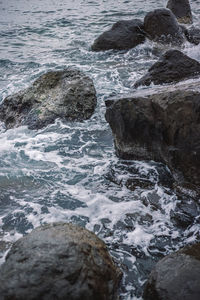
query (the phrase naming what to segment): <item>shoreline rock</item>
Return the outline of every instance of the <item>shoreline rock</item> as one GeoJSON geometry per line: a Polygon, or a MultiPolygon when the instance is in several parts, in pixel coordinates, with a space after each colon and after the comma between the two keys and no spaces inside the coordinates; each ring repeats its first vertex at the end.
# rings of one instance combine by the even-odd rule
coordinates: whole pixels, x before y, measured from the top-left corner
{"type": "Polygon", "coordinates": [[[145,17],[144,20],[144,31],[146,32],[147,36],[150,40],[164,44],[180,45],[185,41],[184,36],[182,31],[173,13],[168,9],[162,8],[164,9],[157,9],[148,13],[145,17]]]}
{"type": "Polygon", "coordinates": [[[123,95],[119,98],[110,99],[106,101],[106,119],[112,130],[115,145],[116,153],[121,159],[152,160],[161,162],[167,165],[174,174],[178,181],[183,182],[190,182],[198,187],[200,183],[200,125],[199,121],[200,117],[200,92],[199,81],[189,84],[181,84],[173,86],[167,86],[153,90],[133,93],[128,95],[123,95]]]}
{"type": "Polygon", "coordinates": [[[176,17],[179,23],[190,24],[192,23],[192,14],[190,5],[189,0],[169,0],[167,4],[167,8],[171,10],[172,12],[176,17]]]}
{"type": "Polygon", "coordinates": [[[161,300],[159,299],[168,300],[198,300],[200,293],[200,243],[187,246],[178,251],[167,256],[159,261],[151,273],[149,278],[146,284],[143,296],[145,300],[161,300]]]}
{"type": "Polygon", "coordinates": [[[142,85],[146,85],[147,86],[153,83],[156,85],[166,83],[175,83],[182,80],[186,79],[193,78],[200,75],[200,63],[184,54],[178,50],[173,49],[168,51],[155,63],[149,69],[147,74],[137,81],[134,85],[136,88],[142,85]]]}
{"type": "Polygon", "coordinates": [[[121,277],[121,272],[114,264],[107,250],[105,245],[95,234],[75,225],[64,223],[55,223],[42,226],[34,230],[29,234],[15,242],[12,247],[6,258],[6,262],[0,267],[0,299],[16,299],[25,300],[29,299],[33,300],[44,299],[52,300],[57,299],[84,300],[117,300],[117,294],[118,284],[121,277]]]}
{"type": "Polygon", "coordinates": [[[143,28],[143,23],[141,20],[137,19],[132,19],[134,20],[122,20],[115,23],[110,30],[107,31],[102,34],[96,39],[91,47],[93,51],[103,51],[113,49],[121,50],[125,50],[133,48],[142,43],[145,41],[145,36],[143,28]]]}
{"type": "Polygon", "coordinates": [[[29,129],[39,129],[53,123],[57,118],[61,118],[62,120],[75,121],[82,121],[91,117],[94,111],[97,102],[95,89],[92,80],[81,71],[72,68],[68,68],[62,71],[51,71],[41,76],[28,88],[10,96],[6,97],[0,106],[0,120],[4,122],[7,129],[23,125],[27,125],[29,129]]]}

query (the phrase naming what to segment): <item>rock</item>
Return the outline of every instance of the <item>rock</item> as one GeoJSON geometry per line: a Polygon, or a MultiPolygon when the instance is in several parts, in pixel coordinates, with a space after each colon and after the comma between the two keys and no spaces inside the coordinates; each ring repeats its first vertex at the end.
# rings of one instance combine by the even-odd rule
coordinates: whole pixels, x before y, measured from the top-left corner
{"type": "Polygon", "coordinates": [[[191,226],[197,222],[199,222],[200,220],[200,205],[193,200],[192,199],[188,199],[188,197],[185,197],[178,195],[180,200],[176,205],[175,210],[171,210],[170,215],[171,219],[175,225],[184,229],[185,229],[189,226],[191,226]]]}
{"type": "Polygon", "coordinates": [[[135,191],[138,187],[144,189],[150,189],[154,188],[155,184],[153,184],[150,180],[138,178],[129,178],[126,182],[125,184],[128,189],[132,191],[135,191]]]}
{"type": "Polygon", "coordinates": [[[195,245],[185,247],[177,252],[171,254],[160,260],[156,265],[154,269],[151,273],[144,290],[144,300],[195,300],[199,300],[200,290],[200,243],[193,244],[195,245]]]}
{"type": "Polygon", "coordinates": [[[198,28],[196,28],[192,26],[191,28],[190,26],[190,28],[186,30],[185,35],[187,39],[189,42],[194,44],[197,45],[200,43],[200,29],[198,28]]]}
{"type": "Polygon", "coordinates": [[[119,21],[113,25],[111,29],[105,32],[98,37],[94,42],[91,48],[95,51],[99,51],[112,49],[123,50],[130,49],[135,47],[139,44],[143,43],[145,41],[145,37],[143,29],[143,25],[142,21],[138,19],[133,19],[135,20],[123,20],[119,21]]]}
{"type": "Polygon", "coordinates": [[[200,63],[177,50],[169,50],[154,64],[149,69],[147,74],[145,75],[135,83],[134,87],[138,88],[136,87],[143,85],[150,85],[152,82],[156,85],[160,84],[176,82],[186,79],[193,78],[200,74],[200,63]]]}
{"type": "Polygon", "coordinates": [[[106,119],[112,130],[117,155],[121,158],[125,159],[150,160],[161,162],[167,165],[180,182],[185,180],[196,185],[200,185],[200,88],[200,81],[189,84],[182,84],[153,89],[122,96],[118,99],[111,99],[106,101],[106,119]],[[185,179],[181,178],[183,174],[185,179]]]}
{"type": "Polygon", "coordinates": [[[165,43],[163,44],[169,43],[173,44],[180,45],[184,42],[184,36],[180,27],[175,17],[171,11],[167,9],[157,9],[151,12],[150,12],[145,16],[144,21],[144,29],[146,33],[148,38],[156,42],[165,43]]]}
{"type": "Polygon", "coordinates": [[[38,129],[54,122],[56,118],[60,118],[64,120],[76,120],[81,121],[90,118],[94,111],[96,104],[96,92],[92,80],[82,72],[78,70],[70,68],[68,68],[62,71],[51,71],[41,76],[28,88],[13,95],[6,97],[0,107],[0,120],[4,121],[7,129],[27,124],[30,129],[38,129]]]}
{"type": "Polygon", "coordinates": [[[105,244],[94,234],[85,229],[71,224],[61,223],[55,223],[40,227],[32,231],[31,233],[15,242],[7,256],[6,261],[0,268],[0,299],[25,300],[52,300],[56,299],[85,300],[91,300],[95,299],[100,300],[115,300],[117,296],[117,288],[121,274],[119,270],[114,264],[107,251],[105,244]]]}
{"type": "Polygon", "coordinates": [[[189,0],[169,0],[167,4],[167,8],[171,10],[172,12],[176,17],[178,21],[178,22],[188,24],[192,23],[192,16],[191,9],[190,5],[189,0]]]}

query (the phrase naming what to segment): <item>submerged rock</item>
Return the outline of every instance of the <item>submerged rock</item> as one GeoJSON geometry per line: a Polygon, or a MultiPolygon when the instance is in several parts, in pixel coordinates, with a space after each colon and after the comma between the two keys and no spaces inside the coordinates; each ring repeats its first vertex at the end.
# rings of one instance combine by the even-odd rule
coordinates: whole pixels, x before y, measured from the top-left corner
{"type": "Polygon", "coordinates": [[[200,205],[198,205],[198,203],[192,199],[188,197],[185,197],[182,195],[177,194],[180,200],[181,201],[177,202],[175,209],[170,212],[170,216],[173,223],[177,226],[181,228],[185,229],[189,226],[191,226],[196,223],[199,223],[200,221],[200,205]]]}
{"type": "Polygon", "coordinates": [[[92,80],[82,72],[76,69],[68,68],[62,71],[51,71],[41,76],[28,88],[13,95],[6,97],[0,107],[0,120],[4,122],[7,129],[22,125],[27,125],[31,129],[38,129],[54,122],[56,118],[60,118],[64,120],[76,120],[81,121],[90,118],[93,113],[96,106],[96,92],[92,80]]]}
{"type": "Polygon", "coordinates": [[[169,0],[167,4],[167,8],[171,10],[176,17],[178,21],[178,22],[188,24],[192,23],[192,16],[191,9],[190,5],[189,0],[169,0]]]}
{"type": "Polygon", "coordinates": [[[115,300],[117,297],[117,288],[121,274],[109,255],[105,245],[96,235],[83,228],[71,224],[61,223],[55,223],[40,227],[32,231],[31,233],[15,242],[7,256],[6,261],[0,268],[0,299],[9,299],[32,300],[45,299],[52,300],[57,299],[84,300],[115,300]]]}
{"type": "Polygon", "coordinates": [[[137,81],[134,86],[137,87],[143,85],[150,85],[152,82],[156,85],[166,83],[177,82],[186,79],[193,78],[196,76],[200,75],[200,63],[177,50],[168,50],[159,60],[159,61],[152,65],[147,74],[137,81]]]}
{"type": "Polygon", "coordinates": [[[142,21],[138,19],[133,19],[135,20],[123,20],[119,21],[113,25],[111,29],[105,32],[98,37],[94,42],[92,46],[92,50],[97,51],[107,50],[111,49],[124,50],[136,47],[137,45],[142,43],[145,41],[145,37],[143,29],[143,25],[142,21]]]}
{"type": "Polygon", "coordinates": [[[144,91],[142,96],[140,92],[122,96],[118,99],[106,100],[107,111],[106,109],[106,119],[110,125],[114,138],[117,155],[123,159],[152,160],[165,163],[171,169],[180,181],[182,180],[181,174],[185,176],[185,180],[200,185],[200,93],[199,81],[189,84],[185,84],[174,86],[168,86],[156,90],[144,91]]]}
{"type": "Polygon", "coordinates": [[[150,12],[145,16],[144,21],[144,29],[149,39],[157,42],[164,43],[164,44],[169,43],[181,45],[184,41],[184,36],[182,31],[175,17],[172,12],[168,9],[157,9],[151,12],[150,12]]]}
{"type": "Polygon", "coordinates": [[[170,254],[161,260],[157,263],[154,269],[151,273],[146,285],[144,293],[144,300],[184,300],[199,300],[200,290],[200,242],[191,246],[187,246],[175,253],[170,254]]]}

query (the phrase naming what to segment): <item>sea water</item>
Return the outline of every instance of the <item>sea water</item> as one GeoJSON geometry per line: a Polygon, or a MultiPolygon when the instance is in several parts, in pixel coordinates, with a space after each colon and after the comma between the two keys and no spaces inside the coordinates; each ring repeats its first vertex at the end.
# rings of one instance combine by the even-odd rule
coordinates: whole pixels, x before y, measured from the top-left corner
{"type": "MultiPolygon", "coordinates": [[[[85,72],[93,79],[97,93],[98,103],[94,114],[91,119],[83,122],[63,122],[59,120],[46,128],[36,131],[21,127],[5,131],[2,123],[0,129],[0,264],[4,261],[5,255],[14,241],[41,224],[60,221],[78,224],[96,233],[106,243],[111,254],[124,273],[120,294],[122,300],[141,299],[144,285],[152,268],[160,258],[184,245],[200,239],[199,223],[195,221],[186,228],[182,228],[173,222],[171,215],[177,205],[182,199],[167,187],[159,183],[160,171],[169,173],[168,168],[154,162],[126,161],[119,159],[115,154],[111,131],[105,120],[105,100],[111,96],[131,92],[135,81],[145,74],[147,70],[158,58],[153,50],[155,45],[148,41],[128,51],[120,51],[92,52],[90,47],[96,37],[118,20],[143,19],[146,13],[154,9],[165,7],[167,1],[161,0],[142,1],[138,0],[126,0],[122,1],[110,0],[41,0],[0,0],[0,102],[7,96],[27,87],[42,74],[50,70],[61,70],[68,66],[74,66],[85,72]],[[152,185],[148,188],[137,187],[132,191],[127,188],[126,181],[131,178],[151,181],[152,185]]],[[[181,50],[191,57],[200,61],[200,47],[185,43],[181,50]]],[[[199,27],[200,1],[190,1],[195,25],[199,27]]]]}

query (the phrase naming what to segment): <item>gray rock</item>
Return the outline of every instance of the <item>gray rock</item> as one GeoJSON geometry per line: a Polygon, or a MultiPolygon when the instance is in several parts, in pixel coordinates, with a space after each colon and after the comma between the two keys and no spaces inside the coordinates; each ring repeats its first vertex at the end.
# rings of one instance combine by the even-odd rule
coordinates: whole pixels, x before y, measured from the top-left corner
{"type": "Polygon", "coordinates": [[[169,0],[167,4],[167,8],[171,10],[176,17],[178,21],[178,22],[188,24],[192,23],[192,16],[191,9],[190,5],[189,0],[169,0]]]}
{"type": "Polygon", "coordinates": [[[190,198],[183,195],[180,195],[178,192],[178,199],[181,201],[177,203],[175,209],[170,212],[170,215],[171,219],[175,225],[181,228],[185,229],[189,226],[191,226],[196,223],[200,221],[200,205],[197,204],[199,203],[190,198]]]}
{"type": "Polygon", "coordinates": [[[187,39],[189,42],[194,44],[197,45],[200,43],[200,29],[192,26],[193,27],[188,28],[185,32],[185,35],[187,39]]]}
{"type": "Polygon", "coordinates": [[[184,41],[184,36],[182,31],[173,13],[168,9],[157,9],[151,12],[150,12],[145,16],[144,21],[144,29],[149,39],[160,43],[167,44],[169,43],[177,45],[181,45],[184,41]]]}
{"type": "Polygon", "coordinates": [[[146,285],[144,293],[144,300],[199,300],[200,292],[200,242],[191,246],[187,246],[175,253],[169,255],[164,258],[157,263],[154,269],[151,273],[146,285]]]}
{"type": "Polygon", "coordinates": [[[85,229],[71,224],[61,223],[55,223],[40,227],[32,231],[31,233],[15,242],[7,256],[6,261],[0,268],[0,300],[10,299],[15,300],[53,300],[57,299],[76,300],[115,300],[117,297],[117,289],[121,273],[114,264],[108,252],[104,243],[94,234],[85,229]]]}
{"type": "Polygon", "coordinates": [[[180,84],[150,90],[142,91],[112,99],[106,101],[107,110],[106,111],[106,119],[110,125],[114,138],[117,155],[124,159],[154,160],[166,164],[175,175],[180,182],[185,180],[198,186],[200,183],[200,93],[200,81],[189,84],[180,84]],[[183,174],[185,179],[181,178],[183,174]]]}
{"type": "Polygon", "coordinates": [[[113,25],[111,29],[105,32],[98,37],[94,42],[91,48],[95,51],[109,50],[110,49],[124,50],[136,47],[137,45],[142,43],[145,41],[145,37],[143,29],[143,24],[140,19],[135,19],[133,20],[123,20],[119,21],[113,25]]]}
{"type": "Polygon", "coordinates": [[[41,76],[28,88],[4,99],[4,100],[0,107],[0,120],[3,121],[8,129],[22,125],[27,125],[31,129],[38,129],[54,122],[56,118],[60,118],[64,120],[74,121],[75,120],[81,121],[90,118],[94,111],[96,104],[96,92],[92,80],[81,71],[72,68],[68,68],[62,71],[51,71],[41,76]]]}
{"type": "Polygon", "coordinates": [[[149,85],[153,82],[155,85],[167,83],[178,82],[185,79],[193,78],[200,75],[200,63],[177,50],[169,50],[154,64],[151,67],[146,75],[145,75],[135,83],[134,87],[138,88],[136,87],[143,85],[149,85]]]}

